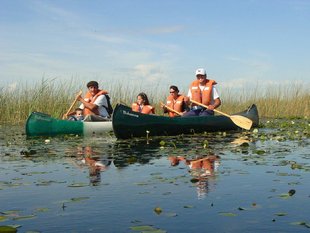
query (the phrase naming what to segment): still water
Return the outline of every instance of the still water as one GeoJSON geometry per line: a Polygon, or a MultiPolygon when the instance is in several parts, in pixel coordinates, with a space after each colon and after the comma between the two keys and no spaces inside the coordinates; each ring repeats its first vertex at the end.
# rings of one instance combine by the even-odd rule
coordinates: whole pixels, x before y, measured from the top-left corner
{"type": "Polygon", "coordinates": [[[113,136],[87,138],[71,136],[26,139],[23,127],[13,126],[0,126],[0,225],[16,227],[19,232],[187,232],[310,232],[310,141],[308,136],[302,135],[296,138],[289,138],[280,134],[274,129],[260,129],[255,133],[216,133],[188,136],[153,138],[148,141],[144,139],[124,141],[117,141],[113,136]]]}

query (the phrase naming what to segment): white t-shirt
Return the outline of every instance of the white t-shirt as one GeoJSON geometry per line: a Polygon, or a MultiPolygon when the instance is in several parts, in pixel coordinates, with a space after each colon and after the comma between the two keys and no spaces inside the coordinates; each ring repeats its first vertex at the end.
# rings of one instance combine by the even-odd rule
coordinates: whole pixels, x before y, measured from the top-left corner
{"type": "MultiPolygon", "coordinates": [[[[211,93],[212,99],[210,104],[212,105],[214,103],[214,99],[220,98],[219,97],[219,95],[216,88],[214,87],[216,86],[212,86],[212,95],[211,93]]],[[[190,89],[189,89],[187,97],[188,96],[191,100],[192,98],[192,94],[190,89]]],[[[202,91],[206,88],[208,87],[200,85],[199,86],[201,91],[202,91]]]]}
{"type": "MultiPolygon", "coordinates": [[[[101,95],[97,97],[94,103],[94,104],[98,106],[99,115],[105,117],[109,117],[109,115],[105,107],[102,106],[104,106],[108,107],[108,105],[107,100],[105,95],[101,95]]],[[[82,109],[84,109],[84,104],[81,104],[80,107],[82,109]]],[[[87,101],[88,101],[88,99],[84,99],[87,101]]]]}

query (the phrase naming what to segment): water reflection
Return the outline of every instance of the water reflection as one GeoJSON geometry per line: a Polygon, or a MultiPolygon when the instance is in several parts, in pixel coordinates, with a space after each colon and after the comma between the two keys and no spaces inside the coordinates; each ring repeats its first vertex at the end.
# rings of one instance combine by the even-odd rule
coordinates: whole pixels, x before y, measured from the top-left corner
{"type": "Polygon", "coordinates": [[[215,173],[217,170],[220,164],[220,156],[211,154],[210,155],[204,156],[198,156],[197,158],[191,159],[187,159],[186,157],[178,156],[171,156],[168,158],[170,162],[171,166],[177,166],[181,163],[179,162],[184,162],[184,164],[188,166],[189,170],[188,171],[192,177],[190,182],[194,183],[197,189],[197,193],[198,199],[204,199],[207,194],[209,191],[210,185],[210,181],[213,182],[215,181],[215,173]]]}
{"type": "Polygon", "coordinates": [[[140,141],[139,140],[135,141],[128,141],[116,142],[113,147],[113,162],[116,168],[123,168],[135,163],[142,164],[147,164],[151,162],[153,160],[158,159],[163,155],[160,153],[158,153],[160,149],[159,142],[160,141],[152,141],[152,143],[148,143],[148,145],[145,140],[140,141]]]}
{"type": "Polygon", "coordinates": [[[101,180],[101,172],[106,171],[109,167],[111,165],[111,161],[108,157],[100,155],[101,154],[95,151],[90,146],[86,146],[84,147],[78,147],[77,152],[77,156],[78,164],[82,166],[84,165],[88,166],[89,170],[89,174],[90,184],[94,186],[96,186],[100,184],[101,180]]]}

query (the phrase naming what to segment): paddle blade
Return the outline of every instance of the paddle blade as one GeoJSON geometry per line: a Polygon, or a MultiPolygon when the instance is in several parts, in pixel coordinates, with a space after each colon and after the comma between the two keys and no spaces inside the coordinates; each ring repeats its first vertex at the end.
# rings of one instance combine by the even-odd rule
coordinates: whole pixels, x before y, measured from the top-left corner
{"type": "Polygon", "coordinates": [[[250,130],[253,123],[250,119],[240,115],[231,115],[230,118],[235,124],[241,128],[248,130],[250,130]]]}

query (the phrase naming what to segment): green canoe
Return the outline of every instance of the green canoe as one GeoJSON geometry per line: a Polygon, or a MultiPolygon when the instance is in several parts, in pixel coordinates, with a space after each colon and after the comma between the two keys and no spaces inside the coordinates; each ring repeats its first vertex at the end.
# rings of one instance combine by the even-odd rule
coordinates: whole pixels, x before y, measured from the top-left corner
{"type": "MultiPolygon", "coordinates": [[[[120,104],[118,104],[115,108],[112,121],[113,129],[115,136],[119,139],[126,139],[134,137],[159,136],[169,135],[189,134],[207,132],[216,131],[241,130],[229,117],[220,115],[208,116],[182,117],[176,117],[172,118],[167,116],[149,115],[134,112],[127,106],[120,104]]],[[[233,115],[240,115],[250,119],[253,123],[252,127],[258,126],[259,120],[257,107],[254,104],[246,110],[233,115]]]]}
{"type": "Polygon", "coordinates": [[[112,121],[90,122],[72,121],[56,119],[44,113],[36,112],[32,112],[28,118],[26,124],[26,136],[52,136],[64,134],[71,134],[88,136],[93,135],[100,135],[105,134],[112,130],[112,121]]]}

